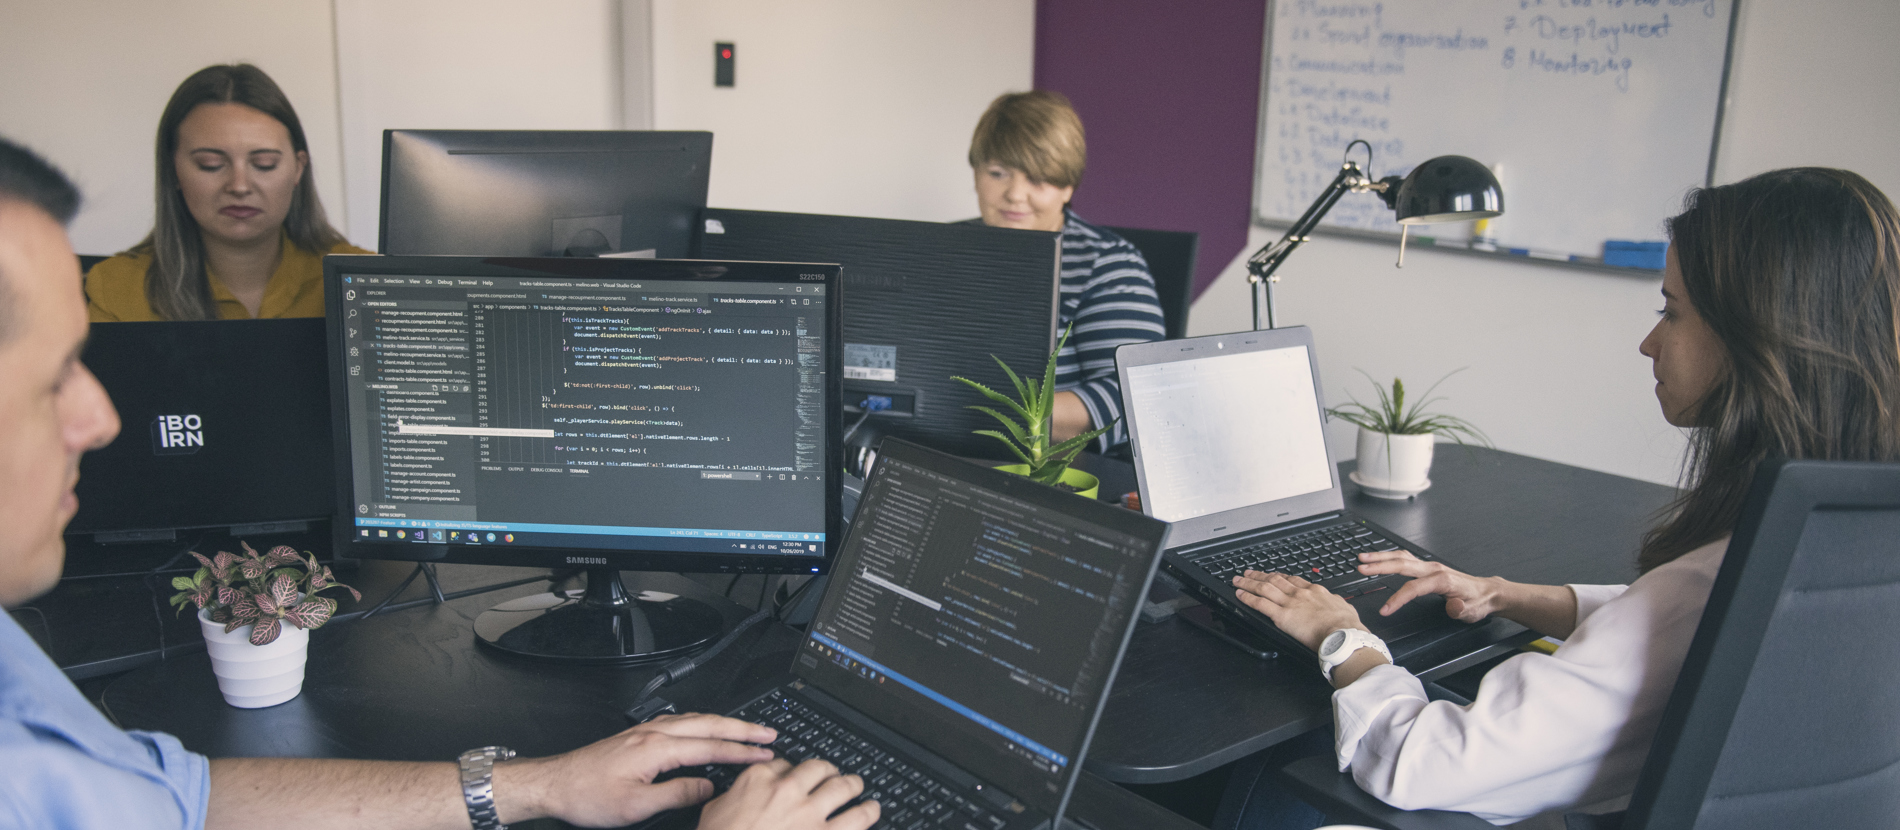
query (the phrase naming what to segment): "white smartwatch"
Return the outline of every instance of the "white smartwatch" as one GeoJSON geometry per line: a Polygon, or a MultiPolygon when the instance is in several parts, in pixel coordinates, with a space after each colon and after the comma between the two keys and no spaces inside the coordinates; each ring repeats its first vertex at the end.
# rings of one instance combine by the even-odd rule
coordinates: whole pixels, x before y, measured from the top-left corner
{"type": "Polygon", "coordinates": [[[1369,632],[1359,628],[1343,628],[1334,631],[1324,639],[1318,652],[1322,673],[1330,683],[1333,669],[1344,663],[1362,648],[1371,648],[1385,656],[1388,662],[1392,661],[1391,653],[1383,641],[1369,632]]]}

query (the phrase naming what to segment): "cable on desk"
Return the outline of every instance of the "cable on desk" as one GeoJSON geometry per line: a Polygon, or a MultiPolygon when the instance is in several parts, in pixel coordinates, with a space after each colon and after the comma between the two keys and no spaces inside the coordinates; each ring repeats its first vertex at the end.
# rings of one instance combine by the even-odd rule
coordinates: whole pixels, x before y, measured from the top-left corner
{"type": "Polygon", "coordinates": [[[676,660],[663,667],[639,693],[626,713],[629,718],[637,723],[643,723],[661,714],[676,711],[671,703],[655,696],[659,689],[678,681],[718,655],[744,632],[774,615],[772,609],[762,608],[743,620],[706,651],[676,660]]]}
{"type": "Polygon", "coordinates": [[[375,607],[369,610],[338,615],[330,619],[331,623],[360,620],[385,610],[394,611],[425,605],[434,604],[551,579],[549,575],[542,575],[492,584],[470,589],[445,593],[391,605],[391,601],[403,591],[422,571],[419,566],[395,590],[375,607]]]}

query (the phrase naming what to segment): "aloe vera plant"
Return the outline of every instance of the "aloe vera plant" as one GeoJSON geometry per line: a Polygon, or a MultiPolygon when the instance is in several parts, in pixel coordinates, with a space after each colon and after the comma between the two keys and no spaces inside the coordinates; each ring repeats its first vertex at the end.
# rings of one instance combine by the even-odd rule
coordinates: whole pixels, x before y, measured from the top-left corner
{"type": "Polygon", "coordinates": [[[1336,417],[1371,431],[1394,435],[1442,435],[1464,445],[1466,437],[1488,448],[1492,443],[1483,432],[1466,420],[1451,416],[1425,412],[1425,407],[1444,399],[1430,397],[1437,387],[1461,368],[1442,377],[1408,408],[1406,404],[1406,391],[1401,379],[1394,377],[1389,391],[1368,373],[1358,370],[1372,382],[1379,399],[1377,407],[1369,407],[1352,398],[1351,402],[1326,410],[1329,416],[1336,417]]]}
{"type": "Polygon", "coordinates": [[[978,382],[959,376],[952,378],[973,388],[985,397],[1002,406],[1004,410],[982,405],[972,405],[968,408],[986,413],[1002,424],[1008,434],[995,430],[975,430],[975,434],[992,437],[1002,442],[1027,468],[1026,476],[1040,483],[1054,485],[1073,460],[1086,445],[1113,427],[1112,423],[1052,445],[1052,420],[1058,355],[1070,336],[1072,326],[1064,331],[1055,348],[1049,355],[1042,380],[1020,378],[1006,363],[991,355],[1012,383],[1017,398],[1013,399],[978,382]]]}
{"type": "Polygon", "coordinates": [[[313,555],[300,555],[292,548],[280,545],[261,555],[247,543],[241,543],[245,552],[242,556],[222,551],[209,558],[194,551],[190,554],[202,564],[192,577],[175,577],[171,585],[179,591],[169,602],[181,612],[187,603],[208,612],[210,621],[224,624],[227,633],[245,625],[254,625],[248,641],[260,646],[272,643],[281,635],[284,622],[302,629],[317,629],[330,620],[339,605],[335,599],[317,596],[318,592],[341,587],[360,600],[360,592],[336,581],[330,568],[319,564],[313,555]]]}

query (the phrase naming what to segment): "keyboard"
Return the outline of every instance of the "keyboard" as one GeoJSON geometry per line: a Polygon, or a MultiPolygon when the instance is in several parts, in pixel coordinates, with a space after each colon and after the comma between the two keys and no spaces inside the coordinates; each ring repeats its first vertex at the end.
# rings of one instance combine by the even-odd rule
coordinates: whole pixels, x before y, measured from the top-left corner
{"type": "MultiPolygon", "coordinates": [[[[977,796],[946,785],[921,768],[911,764],[776,688],[731,715],[776,729],[779,737],[769,746],[777,755],[795,764],[814,758],[828,760],[844,773],[860,775],[866,790],[846,808],[866,799],[879,801],[882,816],[874,826],[877,830],[1002,830],[1007,823],[1003,816],[977,796]]],[[[717,793],[724,793],[746,766],[713,764],[674,771],[665,777],[696,776],[711,779],[717,793]]]]}
{"type": "Polygon", "coordinates": [[[1403,548],[1381,534],[1358,522],[1345,520],[1338,523],[1233,549],[1216,550],[1190,556],[1190,560],[1218,579],[1227,580],[1248,570],[1296,575],[1341,594],[1350,594],[1352,587],[1375,578],[1358,573],[1358,553],[1403,548]]]}

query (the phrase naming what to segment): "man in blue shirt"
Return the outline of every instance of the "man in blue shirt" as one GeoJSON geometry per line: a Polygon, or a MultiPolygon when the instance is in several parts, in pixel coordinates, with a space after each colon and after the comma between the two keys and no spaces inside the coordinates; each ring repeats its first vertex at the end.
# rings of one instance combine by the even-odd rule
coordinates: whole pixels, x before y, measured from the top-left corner
{"type": "MultiPolygon", "coordinates": [[[[312,827],[469,828],[478,810],[466,802],[456,764],[296,759],[209,759],[188,751],[171,735],[120,731],[95,710],[8,614],[0,627],[0,828],[195,828],[284,823],[312,827]]],[[[79,360],[88,327],[81,277],[63,226],[78,209],[78,194],[63,176],[30,152],[0,138],[0,607],[15,608],[55,586],[64,558],[62,530],[78,508],[74,492],[80,455],[111,441],[120,424],[105,391],[79,360]]],[[[681,778],[655,785],[654,777],[671,768],[710,763],[755,763],[727,794],[704,807],[702,828],[816,828],[864,830],[879,816],[876,802],[865,802],[827,821],[826,816],[862,792],[862,782],[819,760],[792,767],[761,746],[776,736],[766,727],[707,714],[658,719],[560,756],[496,764],[492,774],[493,814],[503,823],[550,815],[583,826],[618,826],[707,799],[713,789],[707,780],[681,778]]]]}

